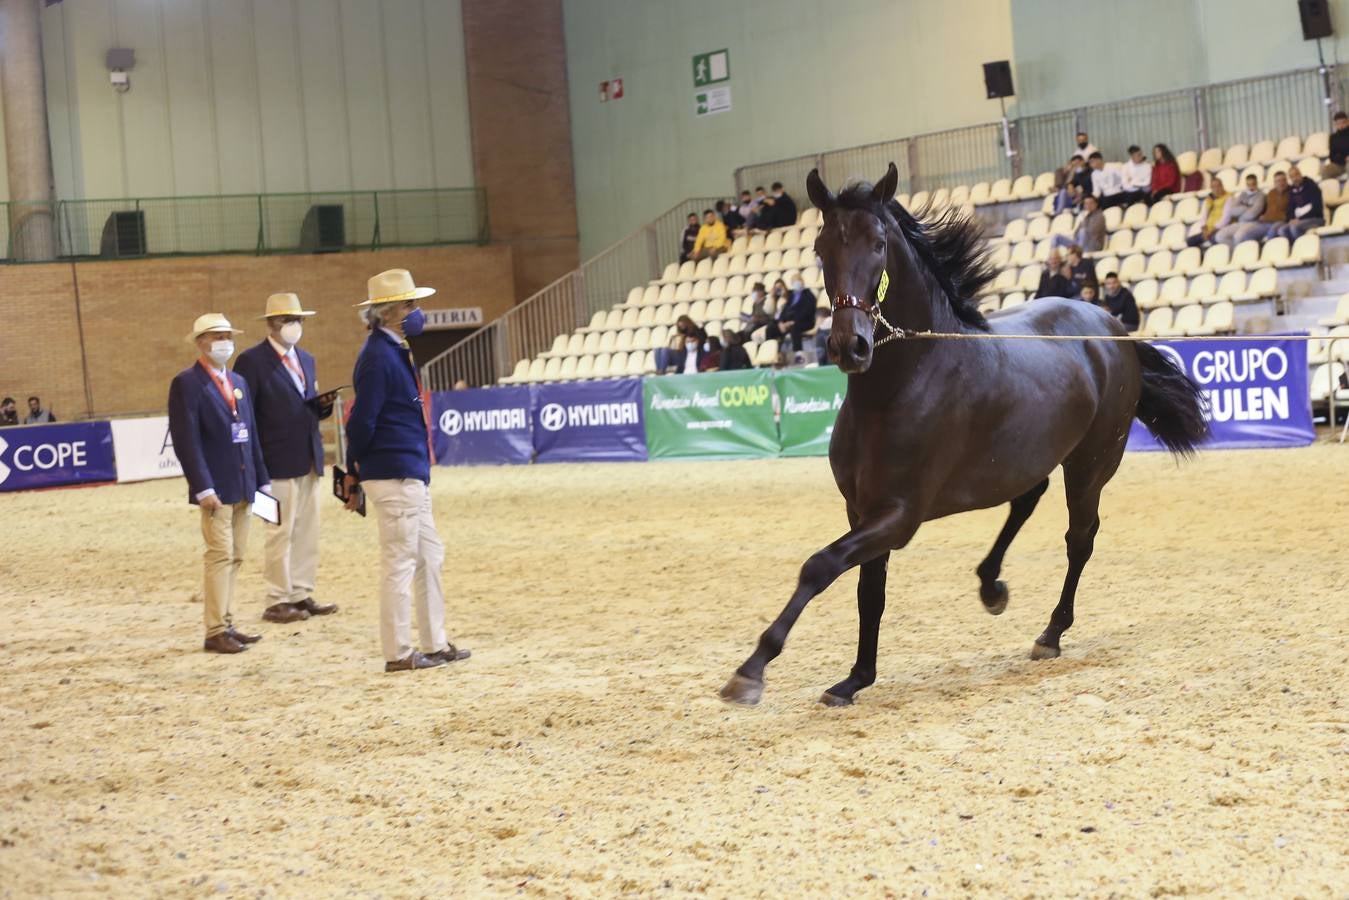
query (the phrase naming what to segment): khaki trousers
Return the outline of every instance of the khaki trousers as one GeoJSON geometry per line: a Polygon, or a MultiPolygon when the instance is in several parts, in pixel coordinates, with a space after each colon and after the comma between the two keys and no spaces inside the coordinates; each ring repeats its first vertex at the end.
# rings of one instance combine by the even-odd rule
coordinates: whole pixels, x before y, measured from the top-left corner
{"type": "Polygon", "coordinates": [[[378,525],[381,565],[381,643],[385,661],[404,660],[414,649],[411,640],[411,604],[415,592],[421,649],[428,653],[446,649],[441,571],[445,548],[435,529],[428,485],[417,479],[376,479],[361,482],[361,486],[374,506],[378,525]]]}
{"type": "Polygon", "coordinates": [[[206,636],[210,638],[227,630],[233,624],[234,588],[236,576],[242,564],[251,518],[251,503],[241,502],[231,505],[223,505],[211,512],[201,510],[202,532],[205,543],[204,560],[204,616],[206,636]]]}
{"type": "Polygon", "coordinates": [[[309,473],[298,478],[272,480],[272,492],[280,504],[281,520],[278,525],[266,525],[264,576],[267,588],[266,605],[301,602],[312,596],[315,586],[318,557],[319,496],[320,479],[312,469],[309,473]]]}

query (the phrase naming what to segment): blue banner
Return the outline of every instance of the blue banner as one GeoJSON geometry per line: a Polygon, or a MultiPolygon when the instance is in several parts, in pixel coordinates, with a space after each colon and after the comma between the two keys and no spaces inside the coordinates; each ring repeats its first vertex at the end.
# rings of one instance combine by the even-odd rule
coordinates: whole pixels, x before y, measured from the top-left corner
{"type": "Polygon", "coordinates": [[[537,385],[533,387],[534,448],[538,462],[579,461],[642,461],[648,459],[643,414],[642,379],[633,378],[594,382],[579,382],[537,385]]]}
{"type": "MultiPolygon", "coordinates": [[[[1303,446],[1312,442],[1315,435],[1310,412],[1307,348],[1305,341],[1250,341],[1239,338],[1223,341],[1185,342],[1156,341],[1152,344],[1178,364],[1199,385],[1207,398],[1210,434],[1203,448],[1250,448],[1303,446]]],[[[1131,450],[1158,450],[1163,448],[1136,419],[1132,426],[1127,447],[1131,450]]]]}
{"type": "Polygon", "coordinates": [[[437,462],[442,465],[515,464],[531,462],[533,452],[530,417],[531,409],[531,392],[528,386],[439,392],[432,394],[433,426],[433,446],[437,462]]]}
{"type": "Polygon", "coordinates": [[[113,481],[117,478],[111,428],[107,421],[46,425],[38,425],[0,429],[0,491],[13,491],[54,486],[113,481]]]}

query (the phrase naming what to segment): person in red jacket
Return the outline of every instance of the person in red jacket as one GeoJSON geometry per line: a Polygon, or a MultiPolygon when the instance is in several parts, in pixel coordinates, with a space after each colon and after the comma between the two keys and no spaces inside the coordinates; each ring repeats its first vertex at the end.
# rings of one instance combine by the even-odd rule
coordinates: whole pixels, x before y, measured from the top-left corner
{"type": "Polygon", "coordinates": [[[1150,192],[1147,201],[1149,207],[1166,196],[1180,189],[1180,171],[1175,157],[1165,144],[1158,144],[1153,147],[1154,162],[1150,192]]]}

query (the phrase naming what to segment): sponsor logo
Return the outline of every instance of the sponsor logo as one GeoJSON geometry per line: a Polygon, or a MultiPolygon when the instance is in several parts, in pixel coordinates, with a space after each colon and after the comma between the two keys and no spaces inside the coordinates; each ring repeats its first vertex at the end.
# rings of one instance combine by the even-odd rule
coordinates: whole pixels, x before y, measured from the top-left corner
{"type": "Polygon", "coordinates": [[[565,426],[567,417],[565,408],[558,403],[551,403],[544,406],[540,412],[540,423],[546,430],[554,432],[560,430],[565,426]]]}
{"type": "Polygon", "coordinates": [[[515,430],[528,428],[527,411],[523,408],[506,408],[502,409],[474,410],[462,411],[451,409],[445,411],[440,418],[439,425],[442,431],[449,436],[454,436],[464,432],[477,432],[515,430]]]}
{"type": "MultiPolygon", "coordinates": [[[[8,478],[11,471],[8,466],[4,464],[3,460],[0,460],[0,484],[4,483],[8,478]]],[[[4,451],[9,447],[8,442],[2,437],[0,437],[0,455],[3,455],[4,451]]]]}
{"type": "MultiPolygon", "coordinates": [[[[15,469],[20,472],[43,471],[66,467],[81,468],[88,464],[86,441],[74,441],[29,445],[17,445],[10,457],[11,467],[0,460],[0,484],[4,483],[15,469]]],[[[11,446],[4,438],[0,438],[0,456],[11,446]]]]}
{"type": "Polygon", "coordinates": [[[650,407],[654,410],[678,410],[690,408],[712,409],[762,406],[770,402],[772,395],[771,388],[765,384],[757,385],[728,385],[715,392],[705,393],[696,390],[689,396],[652,396],[650,407]]]}
{"type": "Polygon", "coordinates": [[[629,425],[637,425],[641,421],[638,405],[632,401],[625,403],[610,403],[578,404],[566,406],[556,403],[550,403],[541,408],[539,418],[541,427],[552,432],[559,431],[565,427],[578,428],[629,425]]]}

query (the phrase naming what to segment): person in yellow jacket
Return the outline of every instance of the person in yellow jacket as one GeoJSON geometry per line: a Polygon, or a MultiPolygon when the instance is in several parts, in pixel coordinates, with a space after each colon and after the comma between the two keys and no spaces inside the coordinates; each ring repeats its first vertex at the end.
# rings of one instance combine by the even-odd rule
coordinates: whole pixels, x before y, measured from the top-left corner
{"type": "Polygon", "coordinates": [[[724,223],[719,219],[714,210],[709,209],[704,211],[704,221],[698,233],[691,258],[697,260],[713,257],[728,250],[731,245],[724,223]]]}
{"type": "Polygon", "coordinates": [[[1205,204],[1201,228],[1187,238],[1187,246],[1201,247],[1213,242],[1218,229],[1229,223],[1231,217],[1225,215],[1230,196],[1222,179],[1215,176],[1211,181],[1211,193],[1205,204]]]}

